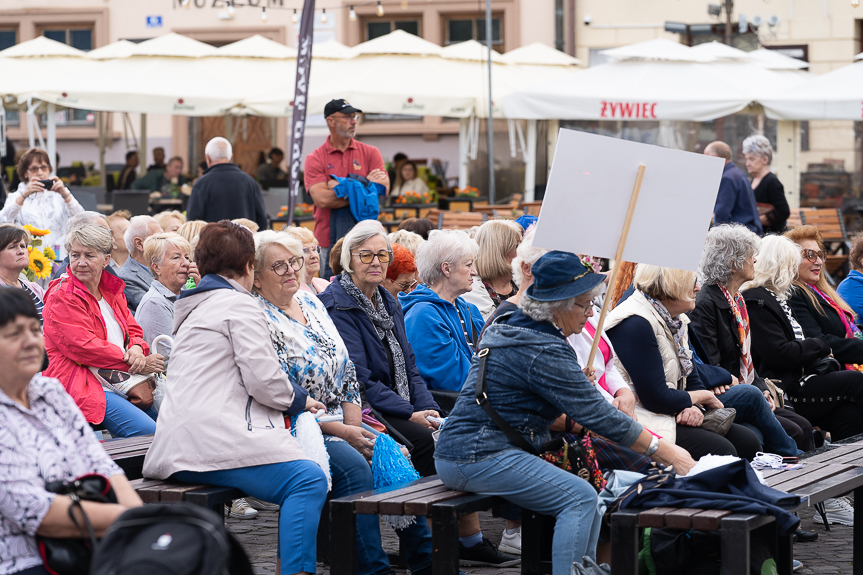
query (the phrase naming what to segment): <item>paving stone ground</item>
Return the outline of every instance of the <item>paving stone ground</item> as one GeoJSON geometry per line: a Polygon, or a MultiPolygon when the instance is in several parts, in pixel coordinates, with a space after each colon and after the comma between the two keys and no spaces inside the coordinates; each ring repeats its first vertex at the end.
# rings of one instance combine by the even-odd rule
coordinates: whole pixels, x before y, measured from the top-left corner
{"type": "MultiPolygon", "coordinates": [[[[813,543],[795,543],[793,556],[805,565],[796,575],[839,575],[852,573],[852,528],[840,525],[832,525],[829,533],[822,525],[813,523],[814,510],[810,508],[800,513],[804,529],[819,532],[819,540],[813,543]]],[[[255,575],[274,575],[276,563],[276,545],[278,513],[261,511],[255,520],[241,520],[229,518],[227,523],[230,530],[236,534],[252,560],[255,575]]],[[[485,535],[495,544],[499,543],[505,524],[503,519],[493,517],[488,513],[480,513],[481,521],[485,535]]],[[[462,567],[463,572],[479,575],[516,575],[520,573],[520,566],[502,569],[462,567]]],[[[382,527],[383,544],[388,553],[397,553],[399,543],[392,531],[382,527]]],[[[318,574],[329,575],[329,568],[319,563],[318,574]]],[[[396,573],[406,573],[397,568],[396,573]]]]}

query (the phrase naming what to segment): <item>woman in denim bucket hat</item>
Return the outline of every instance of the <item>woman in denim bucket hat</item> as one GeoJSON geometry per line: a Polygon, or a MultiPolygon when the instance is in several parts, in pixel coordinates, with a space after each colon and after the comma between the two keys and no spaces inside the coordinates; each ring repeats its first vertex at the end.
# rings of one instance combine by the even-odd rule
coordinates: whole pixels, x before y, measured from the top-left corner
{"type": "Polygon", "coordinates": [[[549,427],[562,413],[602,436],[666,464],[672,464],[679,473],[686,473],[695,463],[686,451],[647,432],[641,425],[610,405],[587,379],[565,337],[581,331],[592,312],[591,300],[597,295],[604,277],[589,270],[576,255],[553,250],[539,258],[532,268],[534,282],[519,303],[519,309],[496,320],[484,333],[461,394],[439,438],[435,454],[436,468],[444,484],[454,489],[499,496],[521,507],[556,517],[553,545],[553,575],[569,575],[574,561],[581,562],[584,556],[595,557],[600,521],[596,508],[597,495],[592,486],[579,477],[551,465],[534,455],[549,438],[549,427]],[[477,381],[484,366],[485,400],[479,403],[477,381]]]}

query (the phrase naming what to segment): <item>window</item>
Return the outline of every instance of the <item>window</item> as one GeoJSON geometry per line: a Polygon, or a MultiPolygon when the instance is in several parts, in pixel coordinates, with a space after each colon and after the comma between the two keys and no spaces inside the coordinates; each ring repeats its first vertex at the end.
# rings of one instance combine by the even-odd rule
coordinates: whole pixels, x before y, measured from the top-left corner
{"type": "MultiPolygon", "coordinates": [[[[475,19],[451,18],[446,21],[446,36],[445,43],[449,45],[473,39],[482,43],[486,43],[486,24],[485,19],[475,19]]],[[[499,17],[492,17],[492,45],[499,45],[503,44],[502,29],[502,19],[499,17]]]]}
{"type": "Polygon", "coordinates": [[[402,30],[411,34],[418,36],[420,35],[420,22],[418,19],[396,20],[382,20],[377,18],[366,22],[366,40],[371,40],[388,34],[394,30],[402,30]]]}
{"type": "Polygon", "coordinates": [[[0,29],[0,50],[4,50],[8,48],[17,44],[17,29],[0,29]]]}
{"type": "MultiPolygon", "coordinates": [[[[89,51],[93,49],[93,32],[92,27],[70,28],[57,28],[52,27],[41,30],[44,37],[66,44],[83,51],[89,51]]],[[[90,110],[66,109],[57,113],[57,126],[79,125],[90,126],[95,124],[95,114],[90,110]]],[[[44,126],[47,118],[43,114],[39,122],[44,126]]]]}
{"type": "Polygon", "coordinates": [[[71,46],[82,51],[89,51],[93,49],[93,29],[89,28],[47,28],[42,30],[43,36],[48,38],[71,46]]]}
{"type": "Polygon", "coordinates": [[[9,126],[16,126],[20,125],[20,118],[18,110],[10,110],[5,110],[6,124],[9,126]]]}

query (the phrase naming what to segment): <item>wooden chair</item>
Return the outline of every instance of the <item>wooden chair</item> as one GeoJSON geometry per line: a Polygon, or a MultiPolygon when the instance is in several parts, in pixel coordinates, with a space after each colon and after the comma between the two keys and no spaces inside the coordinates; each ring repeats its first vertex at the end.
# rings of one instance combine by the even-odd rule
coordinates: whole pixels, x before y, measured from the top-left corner
{"type": "Polygon", "coordinates": [[[786,229],[793,229],[802,225],[802,221],[801,216],[800,209],[791,209],[790,214],[787,220],[786,225],[786,229]]]}
{"type": "Polygon", "coordinates": [[[800,210],[801,223],[805,225],[812,225],[817,227],[822,236],[827,254],[826,270],[830,279],[835,281],[847,275],[847,267],[851,246],[847,236],[841,212],[837,209],[821,209],[805,208],[800,210]]]}
{"type": "Polygon", "coordinates": [[[438,229],[449,229],[466,230],[484,223],[487,219],[487,215],[473,212],[464,213],[435,209],[430,210],[429,214],[426,217],[436,224],[438,229]]]}
{"type": "Polygon", "coordinates": [[[542,201],[535,201],[531,202],[523,202],[522,207],[524,214],[535,216],[539,216],[540,210],[541,209],[542,201]]]}

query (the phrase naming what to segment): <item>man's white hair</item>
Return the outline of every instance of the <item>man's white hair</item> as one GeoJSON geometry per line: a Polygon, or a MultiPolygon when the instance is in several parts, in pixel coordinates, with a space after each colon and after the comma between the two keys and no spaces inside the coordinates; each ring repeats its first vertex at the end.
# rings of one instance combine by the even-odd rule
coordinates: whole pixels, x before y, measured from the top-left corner
{"type": "Polygon", "coordinates": [[[152,216],[140,215],[131,218],[130,223],[124,234],[124,242],[129,253],[133,254],[135,251],[134,241],[136,237],[145,240],[152,235],[149,226],[151,222],[159,223],[152,216]]]}
{"type": "Polygon", "coordinates": [[[208,142],[205,148],[205,154],[211,160],[225,160],[230,161],[233,155],[231,143],[224,137],[215,137],[208,142]]]}

